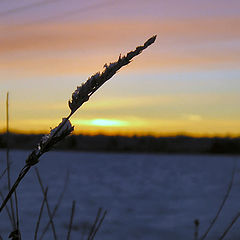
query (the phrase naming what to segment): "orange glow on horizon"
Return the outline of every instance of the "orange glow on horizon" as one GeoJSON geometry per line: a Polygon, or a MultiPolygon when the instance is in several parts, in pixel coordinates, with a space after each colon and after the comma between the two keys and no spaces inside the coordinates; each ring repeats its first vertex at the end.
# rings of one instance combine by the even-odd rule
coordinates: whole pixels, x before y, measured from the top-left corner
{"type": "MultiPolygon", "coordinates": [[[[73,135],[78,135],[95,136],[99,135],[112,136],[122,136],[131,137],[135,136],[139,137],[143,136],[162,137],[173,137],[182,136],[200,138],[205,138],[203,137],[210,138],[219,137],[226,138],[224,137],[233,138],[240,138],[240,133],[202,133],[184,132],[178,131],[180,132],[163,132],[159,133],[148,131],[141,131],[137,132],[131,131],[116,131],[92,130],[84,130],[82,131],[75,131],[74,130],[73,135]]],[[[44,134],[49,134],[49,131],[45,131],[41,130],[37,131],[23,131],[15,129],[12,129],[10,132],[14,134],[44,134]]],[[[5,132],[4,128],[2,131],[0,128],[0,134],[4,134],[5,132]]]]}
{"type": "MultiPolygon", "coordinates": [[[[134,125],[134,120],[128,122],[124,120],[97,119],[81,120],[72,119],[71,121],[75,128],[73,134],[94,135],[103,135],[140,136],[153,136],[158,137],[165,136],[178,136],[180,135],[196,137],[240,137],[239,129],[239,122],[227,122],[205,121],[196,115],[191,115],[180,121],[176,121],[170,120],[166,121],[160,120],[155,121],[151,120],[137,120],[134,125]],[[194,129],[198,129],[198,131],[194,131],[194,129]],[[215,129],[212,127],[215,126],[215,129]]],[[[21,123],[21,128],[15,123],[10,124],[10,131],[14,133],[31,134],[48,134],[50,130],[49,121],[44,122],[34,121],[30,126],[31,120],[22,125],[21,123]],[[41,122],[42,127],[39,126],[41,122]]],[[[51,121],[50,126],[53,128],[60,123],[57,121],[51,121]]],[[[1,129],[1,132],[5,132],[5,129],[1,129]]]]}

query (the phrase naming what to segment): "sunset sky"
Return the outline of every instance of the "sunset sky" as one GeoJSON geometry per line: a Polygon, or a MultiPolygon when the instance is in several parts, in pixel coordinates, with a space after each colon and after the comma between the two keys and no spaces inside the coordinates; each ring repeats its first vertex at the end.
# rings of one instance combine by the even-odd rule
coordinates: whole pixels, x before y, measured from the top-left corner
{"type": "Polygon", "coordinates": [[[71,119],[72,123],[75,127],[75,133],[136,134],[172,135],[178,134],[235,136],[240,134],[240,18],[239,14],[240,0],[134,0],[109,1],[99,0],[82,1],[78,0],[11,0],[0,0],[0,114],[0,130],[5,131],[5,99],[8,90],[10,98],[10,130],[30,133],[46,132],[60,123],[62,118],[68,115],[69,111],[67,103],[73,91],[91,75],[102,70],[104,64],[117,60],[120,53],[125,54],[144,42],[153,35],[158,34],[156,42],[133,60],[129,65],[123,68],[85,103],[71,119]]]}

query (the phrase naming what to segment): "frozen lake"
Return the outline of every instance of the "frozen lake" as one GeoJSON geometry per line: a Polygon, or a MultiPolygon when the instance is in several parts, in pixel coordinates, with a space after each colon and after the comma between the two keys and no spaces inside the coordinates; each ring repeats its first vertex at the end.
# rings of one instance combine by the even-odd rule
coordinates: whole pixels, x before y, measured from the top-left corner
{"type": "MultiPolygon", "coordinates": [[[[44,185],[49,187],[48,198],[52,209],[62,189],[67,171],[70,173],[69,184],[62,203],[55,219],[56,228],[59,239],[66,239],[68,222],[69,222],[72,200],[76,200],[76,209],[74,221],[74,230],[72,234],[72,239],[81,239],[81,235],[85,233],[93,222],[99,207],[107,209],[108,213],[95,239],[114,240],[146,239],[153,240],[194,239],[194,226],[193,221],[197,218],[200,222],[200,236],[204,231],[214,216],[226,192],[231,176],[235,160],[239,160],[239,156],[195,155],[126,154],[105,153],[59,152],[48,152],[42,158],[38,166],[44,185]]],[[[43,196],[33,168],[32,168],[18,188],[20,215],[20,227],[23,239],[33,239],[34,231],[38,214],[43,196]]],[[[237,170],[233,187],[229,198],[213,230],[209,235],[209,239],[218,239],[235,214],[240,211],[240,186],[239,165],[237,170]]],[[[12,180],[16,178],[29,152],[25,151],[11,151],[10,158],[12,165],[12,180]]],[[[5,240],[7,236],[11,230],[11,226],[4,210],[0,217],[0,232],[5,240]]],[[[239,224],[238,222],[226,239],[239,239],[240,235],[239,224]]],[[[5,152],[0,150],[0,173],[5,167],[5,152]]],[[[6,175],[0,184],[0,189],[6,196],[6,175]]],[[[48,220],[46,209],[41,224],[41,229],[48,220]]],[[[44,239],[53,239],[51,231],[44,239]]]]}

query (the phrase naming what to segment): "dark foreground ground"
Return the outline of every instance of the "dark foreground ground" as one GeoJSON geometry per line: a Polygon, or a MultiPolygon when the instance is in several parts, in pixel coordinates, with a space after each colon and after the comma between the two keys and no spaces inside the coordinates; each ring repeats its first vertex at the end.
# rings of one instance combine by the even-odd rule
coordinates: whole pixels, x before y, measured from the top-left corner
{"type": "MultiPolygon", "coordinates": [[[[170,153],[183,153],[222,154],[240,154],[240,137],[236,138],[222,138],[218,137],[210,138],[207,137],[197,138],[185,136],[168,137],[138,136],[129,137],[123,136],[112,136],[98,135],[94,136],[82,135],[72,135],[56,146],[56,149],[66,150],[87,151],[99,151],[122,152],[129,152],[170,153]]],[[[16,149],[33,149],[37,144],[43,135],[37,135],[15,134],[11,133],[9,137],[9,147],[16,149]]],[[[0,148],[6,148],[6,134],[0,134],[0,148]]]]}
{"type": "MultiPolygon", "coordinates": [[[[218,240],[240,210],[240,196],[239,185],[240,181],[239,168],[239,155],[234,155],[162,154],[88,152],[72,151],[50,151],[42,156],[37,166],[45,189],[48,185],[48,199],[50,210],[53,210],[64,187],[66,181],[68,182],[65,194],[54,218],[56,233],[59,240],[66,239],[70,217],[72,200],[76,200],[76,205],[73,223],[73,230],[71,234],[71,239],[86,239],[97,213],[99,207],[107,210],[107,214],[99,231],[94,239],[99,240],[190,240],[194,239],[194,220],[198,219],[200,223],[199,228],[199,240],[215,216],[227,192],[234,167],[236,172],[229,196],[215,224],[206,239],[211,240],[218,240]]],[[[24,240],[34,240],[34,233],[43,197],[34,169],[31,169],[18,187],[18,201],[20,221],[20,229],[24,240]]],[[[29,150],[11,150],[9,154],[11,165],[12,179],[16,179],[29,154],[29,150]]],[[[12,227],[5,210],[0,215],[0,232],[2,239],[7,240],[12,227]]],[[[223,240],[240,240],[239,219],[223,240]]],[[[44,206],[38,237],[38,240],[49,219],[46,204],[44,206]]],[[[6,150],[0,150],[0,171],[6,168],[6,150]]],[[[3,195],[7,195],[7,175],[0,180],[0,189],[3,195]]],[[[48,232],[42,240],[54,240],[52,231],[50,227],[48,232]]]]}

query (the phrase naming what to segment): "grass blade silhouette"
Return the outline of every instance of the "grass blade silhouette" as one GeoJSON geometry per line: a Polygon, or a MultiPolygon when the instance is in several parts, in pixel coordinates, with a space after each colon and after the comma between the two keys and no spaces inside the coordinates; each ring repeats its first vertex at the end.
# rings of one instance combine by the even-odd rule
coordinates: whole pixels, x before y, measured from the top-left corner
{"type": "MultiPolygon", "coordinates": [[[[5,209],[6,209],[7,214],[13,228],[14,228],[14,225],[10,211],[7,205],[6,205],[5,209]]],[[[1,191],[0,190],[0,195],[2,199],[3,201],[4,199],[4,197],[1,191]]]]}
{"type": "MultiPolygon", "coordinates": [[[[57,236],[54,223],[53,220],[51,211],[48,203],[47,197],[46,195],[45,201],[49,218],[51,222],[52,232],[53,232],[54,240],[57,240],[57,236]]],[[[39,172],[37,168],[35,168],[35,170],[39,184],[40,184],[41,190],[43,194],[44,195],[45,195],[45,191],[44,188],[39,172]]]]}
{"type": "Polygon", "coordinates": [[[75,201],[73,201],[72,204],[71,213],[69,225],[68,230],[67,236],[67,240],[70,240],[70,236],[71,234],[73,221],[75,210],[75,201]]]}
{"type": "Polygon", "coordinates": [[[34,240],[37,240],[37,236],[40,224],[41,219],[44,206],[47,196],[48,188],[47,186],[44,192],[44,197],[40,208],[40,212],[39,213],[38,218],[35,229],[34,236],[34,240]]]}
{"type": "Polygon", "coordinates": [[[87,240],[93,240],[101,225],[107,213],[107,211],[105,210],[102,217],[100,218],[102,212],[102,208],[99,208],[95,219],[94,223],[91,228],[88,236],[87,240]]]}
{"type": "Polygon", "coordinates": [[[236,170],[236,161],[232,172],[232,173],[230,181],[228,185],[228,187],[225,195],[223,199],[215,216],[212,220],[208,228],[201,238],[200,239],[200,240],[204,240],[207,236],[210,231],[214,225],[220,214],[228,198],[232,188],[235,174],[236,170]]]}
{"type": "Polygon", "coordinates": [[[240,212],[236,214],[234,218],[233,218],[231,222],[227,227],[224,232],[218,240],[222,240],[227,234],[236,222],[240,216],[240,212]]]}
{"type": "MultiPolygon", "coordinates": [[[[9,192],[11,188],[11,185],[10,167],[9,152],[9,92],[7,92],[6,101],[6,134],[7,138],[6,143],[7,144],[6,149],[6,155],[7,171],[8,189],[9,192]]],[[[16,228],[15,214],[14,212],[13,201],[11,197],[10,199],[10,203],[11,217],[13,221],[14,228],[13,230],[17,229],[16,228]]]]}
{"type": "MultiPolygon", "coordinates": [[[[61,192],[56,204],[52,212],[52,217],[53,219],[55,215],[62,201],[62,200],[67,188],[69,177],[69,173],[68,171],[64,182],[64,186],[62,192],[61,192]]],[[[45,234],[48,230],[48,229],[51,224],[51,218],[49,221],[43,229],[43,230],[39,239],[41,240],[41,238],[42,240],[45,234]]]]}

